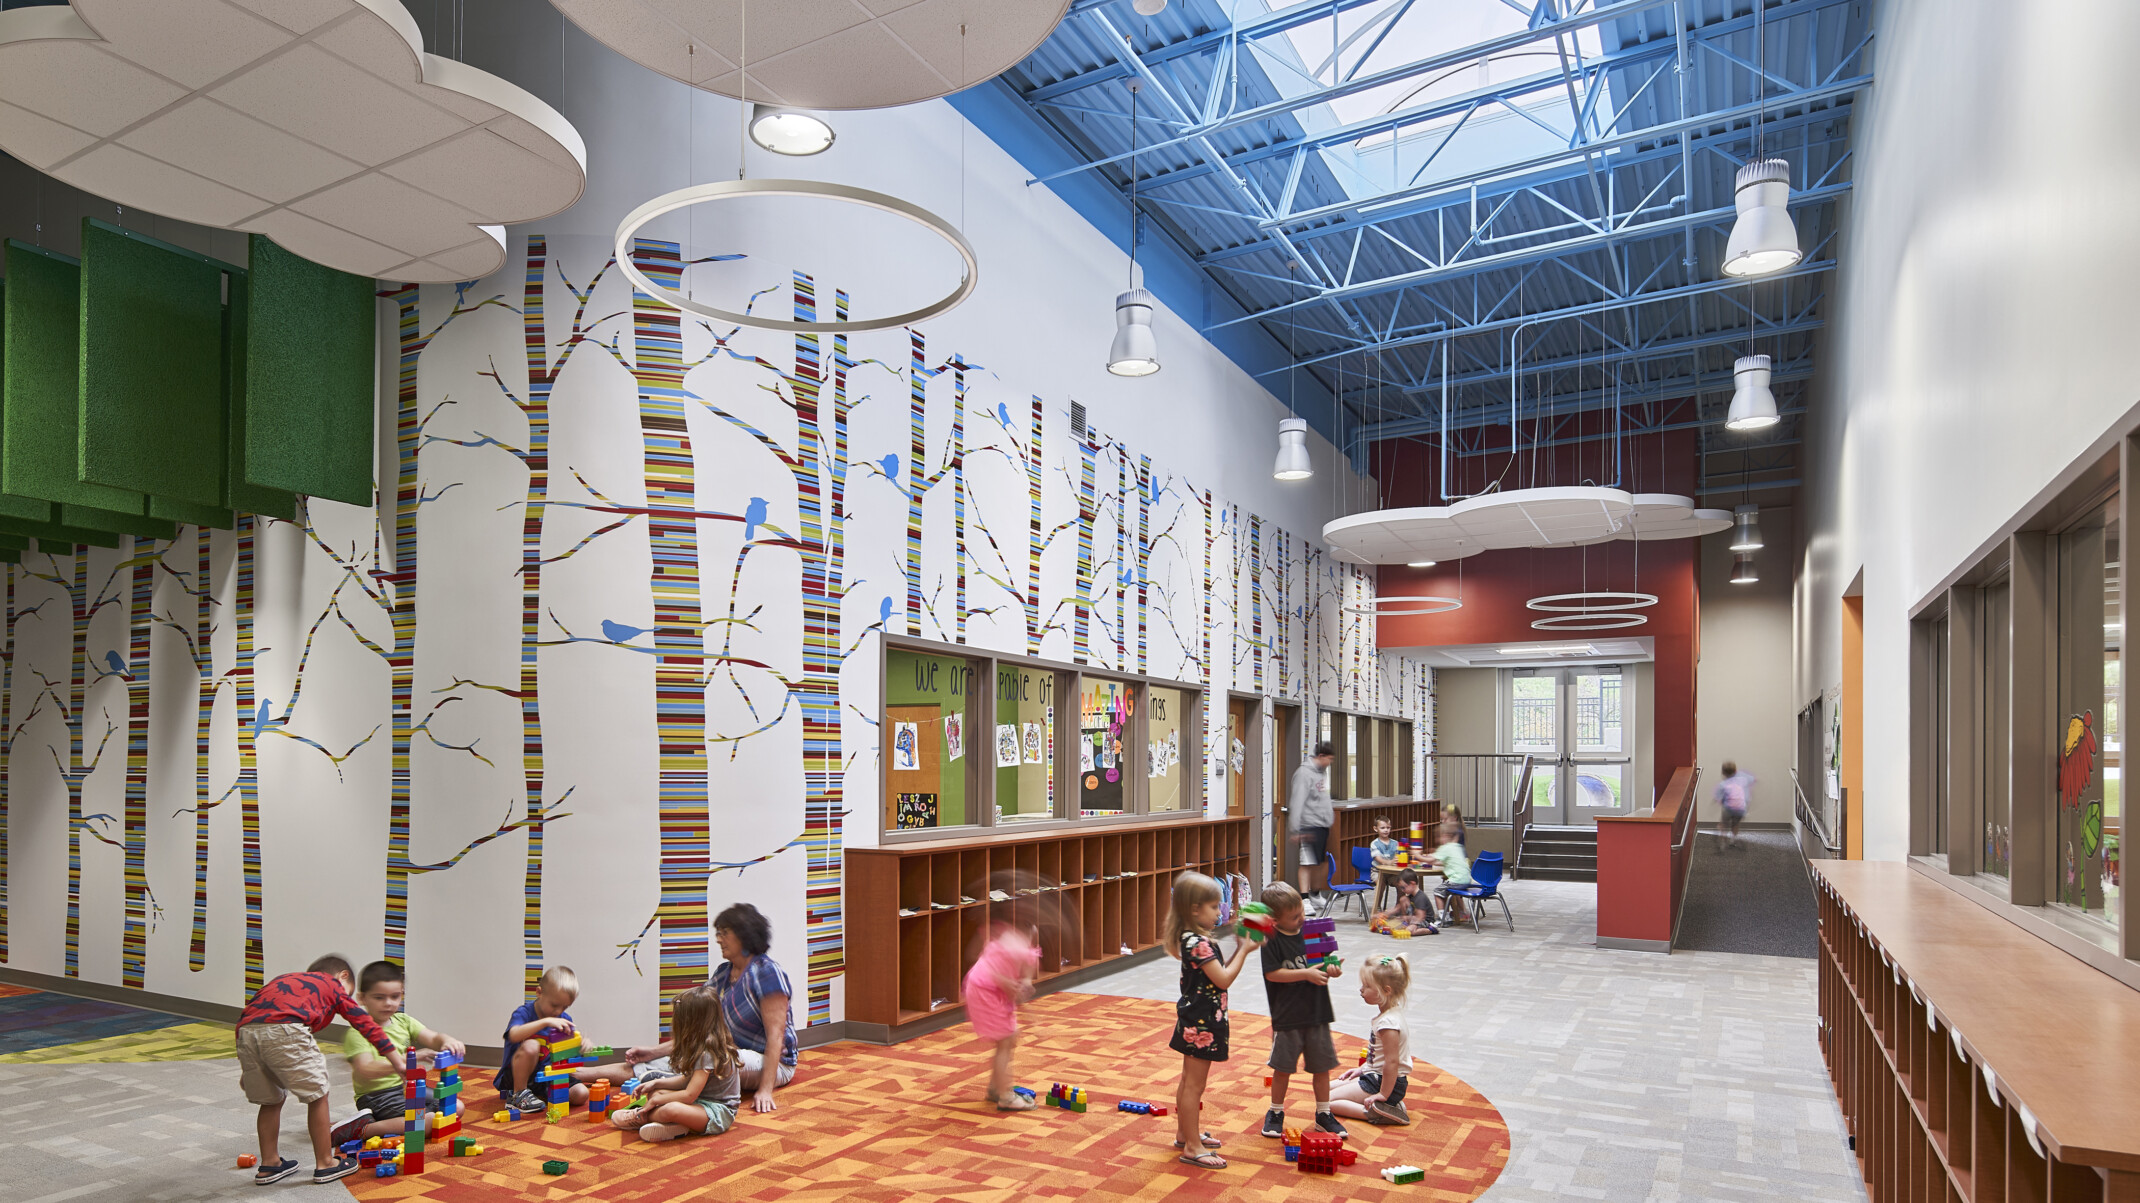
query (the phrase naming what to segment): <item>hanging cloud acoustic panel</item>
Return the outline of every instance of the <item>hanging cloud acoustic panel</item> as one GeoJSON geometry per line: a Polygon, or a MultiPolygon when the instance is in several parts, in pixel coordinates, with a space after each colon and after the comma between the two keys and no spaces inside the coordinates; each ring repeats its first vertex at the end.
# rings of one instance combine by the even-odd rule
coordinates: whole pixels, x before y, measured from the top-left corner
{"type": "Polygon", "coordinates": [[[0,149],[70,184],[125,205],[200,224],[262,233],[309,259],[358,275],[416,282],[456,282],[484,276],[504,263],[503,224],[548,217],[575,203],[585,186],[585,143],[561,114],[502,78],[423,52],[420,30],[398,0],[76,0],[71,4],[0,11],[0,149]]]}

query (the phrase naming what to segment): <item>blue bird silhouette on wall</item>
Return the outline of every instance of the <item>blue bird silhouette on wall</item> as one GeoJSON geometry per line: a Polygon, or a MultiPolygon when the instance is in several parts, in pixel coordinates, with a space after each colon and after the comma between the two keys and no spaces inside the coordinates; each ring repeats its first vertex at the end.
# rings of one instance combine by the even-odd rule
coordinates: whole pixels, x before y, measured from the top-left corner
{"type": "Polygon", "coordinates": [[[744,540],[747,543],[754,539],[757,526],[765,522],[768,514],[768,504],[763,497],[752,497],[746,510],[744,540]]]}
{"type": "Polygon", "coordinates": [[[604,637],[612,642],[625,643],[645,633],[646,629],[621,624],[604,618],[600,623],[604,637]]]}
{"type": "Polygon", "coordinates": [[[1011,420],[1007,407],[1007,403],[999,402],[997,409],[997,415],[1001,423],[1007,428],[1010,426],[1011,420]]]}
{"type": "Polygon", "coordinates": [[[893,607],[893,601],[889,596],[881,599],[879,617],[880,623],[889,623],[893,607]]]}
{"type": "Polygon", "coordinates": [[[879,461],[887,477],[896,481],[899,477],[900,467],[900,457],[896,454],[888,454],[879,461]]]}
{"type": "Polygon", "coordinates": [[[111,672],[123,675],[128,671],[123,660],[115,650],[107,650],[106,655],[106,662],[111,672]]]}
{"type": "Polygon", "coordinates": [[[256,734],[266,730],[272,722],[272,713],[271,700],[264,696],[259,701],[253,721],[253,726],[256,734]]]}

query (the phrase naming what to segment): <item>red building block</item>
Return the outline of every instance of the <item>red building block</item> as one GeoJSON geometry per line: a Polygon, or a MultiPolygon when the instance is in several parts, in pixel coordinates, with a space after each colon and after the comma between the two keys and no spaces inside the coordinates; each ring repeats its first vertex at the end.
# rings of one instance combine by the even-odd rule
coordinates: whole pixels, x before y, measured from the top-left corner
{"type": "Polygon", "coordinates": [[[1317,1131],[1303,1132],[1297,1162],[1300,1172],[1334,1174],[1343,1151],[1341,1138],[1333,1134],[1317,1131]]]}

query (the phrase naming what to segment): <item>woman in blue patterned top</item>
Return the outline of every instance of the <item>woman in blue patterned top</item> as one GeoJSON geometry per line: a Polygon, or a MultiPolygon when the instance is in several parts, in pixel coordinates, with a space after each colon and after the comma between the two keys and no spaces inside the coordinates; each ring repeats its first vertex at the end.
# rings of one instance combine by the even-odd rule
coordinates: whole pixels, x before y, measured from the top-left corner
{"type": "MultiPolygon", "coordinates": [[[[736,1046],[741,1090],[752,1093],[755,1110],[766,1113],[776,1109],[774,1089],[788,1085],[796,1073],[799,1047],[793,1023],[790,980],[780,966],[767,955],[771,939],[770,923],[753,905],[739,902],[721,911],[714,920],[715,939],[723,960],[706,984],[720,996],[723,1015],[736,1046]],[[783,1032],[780,1048],[768,1073],[768,1032],[783,1032]]],[[[576,1073],[576,1080],[590,1082],[599,1078],[640,1080],[677,1073],[668,1060],[672,1046],[665,1044],[628,1048],[622,1064],[587,1067],[576,1073]]]]}

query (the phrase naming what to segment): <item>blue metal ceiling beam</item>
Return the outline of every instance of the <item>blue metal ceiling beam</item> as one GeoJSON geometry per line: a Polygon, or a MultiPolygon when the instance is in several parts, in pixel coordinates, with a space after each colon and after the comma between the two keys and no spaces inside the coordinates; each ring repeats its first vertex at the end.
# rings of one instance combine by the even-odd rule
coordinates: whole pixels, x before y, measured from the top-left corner
{"type": "MultiPolygon", "coordinates": [[[[1344,12],[1389,0],[1306,0],[1233,25],[1141,53],[1148,64],[1156,65],[1208,51],[1217,51],[1231,41],[1276,35],[1329,17],[1335,12],[1344,12]]],[[[1129,77],[1131,70],[1118,63],[1105,65],[1023,93],[1028,102],[1052,100],[1087,88],[1129,77]]],[[[1102,7],[1111,0],[1079,0],[1070,8],[1069,16],[1102,7]]]]}
{"type": "MultiPolygon", "coordinates": [[[[1734,386],[1732,372],[1713,372],[1694,378],[1676,378],[1637,389],[1587,390],[1541,398],[1519,408],[1519,421],[1573,415],[1608,402],[1623,404],[1670,398],[1698,398],[1701,394],[1727,392],[1734,386]]],[[[1437,412],[1357,426],[1345,442],[1348,449],[1377,441],[1440,433],[1443,418],[1437,412]]],[[[1505,403],[1459,411],[1449,415],[1448,426],[1451,431],[1508,425],[1510,408],[1505,403]]],[[[1816,371],[1812,362],[1803,360],[1772,368],[1772,385],[1810,379],[1816,371]]]]}

